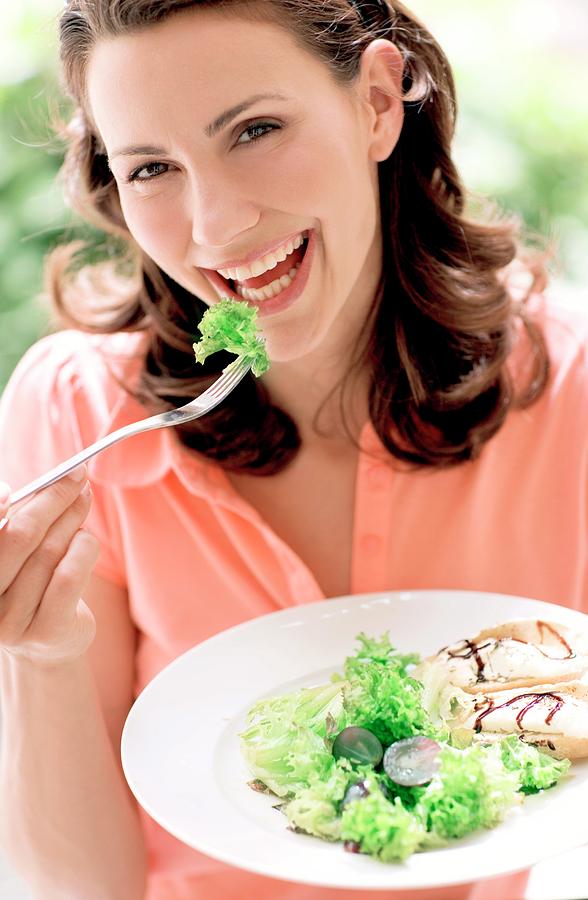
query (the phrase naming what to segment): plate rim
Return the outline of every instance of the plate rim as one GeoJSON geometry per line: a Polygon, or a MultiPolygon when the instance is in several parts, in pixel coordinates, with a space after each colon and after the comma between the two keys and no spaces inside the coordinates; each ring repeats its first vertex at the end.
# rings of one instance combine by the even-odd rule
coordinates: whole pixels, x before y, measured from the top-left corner
{"type": "MultiPolygon", "coordinates": [[[[138,803],[157,824],[175,838],[198,852],[224,863],[259,875],[289,882],[294,881],[292,877],[278,874],[275,869],[260,862],[252,863],[245,858],[236,863],[236,853],[219,849],[187,842],[183,836],[167,824],[163,824],[157,812],[137,794],[129,774],[130,764],[126,753],[129,730],[133,726],[137,711],[148,699],[151,692],[157,690],[161,681],[168,678],[174,669],[186,664],[188,658],[203,651],[208,652],[217,643],[232,639],[241,632],[264,627],[269,620],[278,624],[302,613],[309,613],[320,616],[320,611],[333,605],[370,603],[385,598],[391,603],[431,598],[442,595],[482,598],[498,598],[535,607],[543,606],[550,610],[560,610],[566,624],[588,619],[587,614],[569,607],[524,596],[497,592],[447,588],[428,588],[375,591],[340,596],[278,609],[243,621],[212,635],[178,655],[149,681],[136,697],[125,720],[120,742],[121,761],[125,778],[138,803]]],[[[421,890],[470,883],[473,877],[446,878],[442,881],[403,884],[373,885],[368,882],[347,886],[335,881],[321,880],[299,874],[294,882],[318,887],[355,890],[421,890]]],[[[489,873],[476,876],[479,881],[513,874],[561,852],[573,849],[583,843],[582,838],[573,847],[567,842],[564,848],[556,846],[552,852],[543,854],[531,862],[527,861],[519,865],[512,865],[489,873]]],[[[450,845],[450,849],[458,849],[460,845],[456,842],[450,845]]],[[[387,871],[399,871],[391,866],[387,871]]],[[[374,860],[380,868],[385,865],[374,860]]]]}

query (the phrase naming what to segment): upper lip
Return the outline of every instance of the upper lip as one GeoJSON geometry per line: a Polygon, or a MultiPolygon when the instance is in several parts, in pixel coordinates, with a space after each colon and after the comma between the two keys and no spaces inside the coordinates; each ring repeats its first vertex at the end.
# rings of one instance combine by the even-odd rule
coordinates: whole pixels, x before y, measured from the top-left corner
{"type": "Polygon", "coordinates": [[[203,266],[199,267],[214,271],[221,269],[235,269],[241,266],[246,266],[252,263],[258,259],[276,250],[286,243],[302,234],[307,233],[308,229],[302,229],[280,238],[258,248],[247,255],[237,259],[224,260],[213,266],[203,266]]]}

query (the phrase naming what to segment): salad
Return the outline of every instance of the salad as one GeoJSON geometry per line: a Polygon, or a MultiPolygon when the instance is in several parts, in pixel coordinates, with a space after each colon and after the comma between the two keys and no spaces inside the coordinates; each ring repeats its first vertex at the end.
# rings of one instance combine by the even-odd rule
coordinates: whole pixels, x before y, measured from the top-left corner
{"type": "Polygon", "coordinates": [[[228,298],[224,298],[206,310],[198,327],[202,336],[199,341],[193,344],[196,360],[203,364],[207,357],[220,350],[224,350],[251,361],[253,374],[258,377],[269,369],[269,361],[263,339],[257,335],[257,309],[243,302],[235,301],[228,298]]]}
{"type": "Polygon", "coordinates": [[[551,787],[569,770],[570,760],[554,758],[512,734],[489,743],[454,746],[446,724],[433,721],[423,703],[423,685],[411,674],[419,659],[416,654],[401,654],[391,645],[388,632],[378,639],[358,634],[359,649],[345,660],[343,674],[335,674],[329,683],[258,701],[249,711],[247,726],[240,736],[242,752],[254,777],[250,787],[275,795],[291,830],[342,843],[345,850],[372,855],[382,862],[395,863],[403,861],[413,853],[440,846],[482,828],[491,828],[500,823],[512,808],[522,803],[525,796],[551,787]]]}

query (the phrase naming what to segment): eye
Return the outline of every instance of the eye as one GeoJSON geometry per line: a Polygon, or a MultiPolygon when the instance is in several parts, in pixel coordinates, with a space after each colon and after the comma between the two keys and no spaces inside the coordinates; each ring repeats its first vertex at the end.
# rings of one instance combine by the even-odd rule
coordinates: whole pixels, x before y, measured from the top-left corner
{"type": "Polygon", "coordinates": [[[258,121],[247,126],[241,133],[237,142],[237,144],[245,144],[252,143],[259,140],[275,130],[280,128],[281,126],[276,123],[262,121],[258,121]]]}
{"type": "Polygon", "coordinates": [[[139,181],[138,182],[151,180],[169,171],[169,164],[166,163],[152,162],[138,168],[131,172],[127,180],[128,183],[139,181]]]}

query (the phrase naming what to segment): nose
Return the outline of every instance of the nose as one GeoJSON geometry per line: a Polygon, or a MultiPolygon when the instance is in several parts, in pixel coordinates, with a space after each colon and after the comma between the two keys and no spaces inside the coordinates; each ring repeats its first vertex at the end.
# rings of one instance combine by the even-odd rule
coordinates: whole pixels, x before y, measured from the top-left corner
{"type": "Polygon", "coordinates": [[[258,223],[261,215],[260,208],[246,193],[243,186],[225,173],[211,172],[193,178],[189,199],[192,228],[192,240],[194,244],[209,248],[222,248],[231,244],[244,232],[255,227],[258,223]]]}

